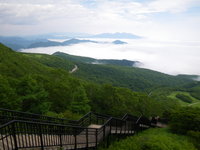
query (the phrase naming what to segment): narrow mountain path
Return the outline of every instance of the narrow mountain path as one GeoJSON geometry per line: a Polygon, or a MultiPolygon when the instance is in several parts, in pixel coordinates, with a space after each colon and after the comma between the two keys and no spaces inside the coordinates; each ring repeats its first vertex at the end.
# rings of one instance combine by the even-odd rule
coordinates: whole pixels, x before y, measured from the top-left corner
{"type": "Polygon", "coordinates": [[[78,70],[78,66],[76,65],[74,65],[74,68],[70,71],[69,72],[69,73],[73,73],[77,71],[78,70]]]}

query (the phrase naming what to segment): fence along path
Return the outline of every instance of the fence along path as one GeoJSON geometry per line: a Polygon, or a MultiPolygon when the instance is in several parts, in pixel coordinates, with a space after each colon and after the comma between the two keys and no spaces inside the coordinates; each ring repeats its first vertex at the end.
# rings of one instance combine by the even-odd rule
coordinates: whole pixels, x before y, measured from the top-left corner
{"type": "Polygon", "coordinates": [[[42,149],[55,150],[60,148],[67,149],[82,149],[97,148],[98,145],[103,142],[108,143],[110,135],[118,135],[118,137],[132,135],[140,131],[151,127],[150,121],[146,118],[141,116],[137,117],[130,115],[126,114],[121,118],[117,118],[105,115],[90,112],[78,120],[70,120],[54,118],[28,113],[19,112],[5,109],[0,109],[0,123],[1,121],[0,130],[0,150],[7,150],[30,149],[42,149]]]}

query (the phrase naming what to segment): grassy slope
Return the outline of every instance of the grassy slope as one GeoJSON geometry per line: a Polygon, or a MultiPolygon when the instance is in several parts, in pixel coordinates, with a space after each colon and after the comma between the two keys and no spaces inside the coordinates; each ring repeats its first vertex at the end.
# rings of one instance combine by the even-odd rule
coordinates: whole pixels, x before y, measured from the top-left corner
{"type": "Polygon", "coordinates": [[[72,69],[73,68],[75,64],[72,62],[68,60],[60,58],[59,57],[45,54],[35,54],[27,53],[23,53],[23,56],[25,56],[32,59],[33,60],[40,62],[40,63],[50,67],[64,69],[68,71],[72,69]]]}
{"type": "Polygon", "coordinates": [[[200,107],[200,100],[197,99],[191,96],[189,92],[178,91],[174,91],[176,92],[172,92],[169,96],[168,94],[168,97],[173,99],[177,101],[183,106],[189,106],[196,107],[200,107]],[[177,94],[182,94],[190,97],[193,102],[191,104],[184,102],[176,97],[177,94]]]}
{"type": "Polygon", "coordinates": [[[166,129],[151,129],[144,131],[138,135],[132,136],[118,142],[116,142],[113,144],[108,148],[102,150],[196,150],[196,149],[192,143],[191,143],[187,137],[171,133],[166,129]]]}

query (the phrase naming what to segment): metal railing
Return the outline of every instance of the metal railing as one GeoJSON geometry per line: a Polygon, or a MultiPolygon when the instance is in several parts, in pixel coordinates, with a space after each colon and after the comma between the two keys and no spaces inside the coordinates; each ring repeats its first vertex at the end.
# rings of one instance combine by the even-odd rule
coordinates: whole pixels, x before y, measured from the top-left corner
{"type": "Polygon", "coordinates": [[[70,121],[72,120],[58,118],[54,117],[52,117],[36,114],[25,112],[17,111],[6,109],[0,108],[0,125],[8,122],[14,120],[23,120],[27,121],[44,122],[52,123],[65,124],[70,124],[70,121]]]}
{"type": "MultiPolygon", "coordinates": [[[[59,124],[57,119],[55,119],[55,122],[50,122],[46,120],[48,118],[43,118],[43,116],[39,115],[38,120],[33,119],[27,114],[35,116],[35,114],[25,113],[19,113],[25,115],[20,118],[26,117],[26,119],[19,120],[19,116],[17,117],[15,111],[5,110],[14,114],[11,118],[14,116],[18,119],[15,119],[5,124],[0,126],[0,150],[16,150],[26,148],[41,148],[42,150],[46,148],[57,149],[57,148],[72,149],[78,149],[82,148],[86,149],[91,148],[96,148],[103,141],[107,141],[111,134],[118,135],[132,135],[146,128],[149,128],[148,120],[141,116],[139,118],[131,115],[126,114],[122,118],[118,118],[100,114],[90,112],[85,115],[80,119],[76,121],[68,120],[69,125],[62,122],[59,124]]],[[[5,119],[4,117],[9,115],[1,115],[1,119],[5,119]]]]}

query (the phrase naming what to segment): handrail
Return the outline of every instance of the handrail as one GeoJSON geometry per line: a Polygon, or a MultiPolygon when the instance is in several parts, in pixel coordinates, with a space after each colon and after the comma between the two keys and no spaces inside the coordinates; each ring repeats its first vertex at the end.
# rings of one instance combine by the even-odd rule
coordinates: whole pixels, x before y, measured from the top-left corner
{"type": "Polygon", "coordinates": [[[2,108],[0,108],[0,115],[2,110],[3,113],[1,114],[6,113],[15,113],[13,114],[7,115],[10,117],[17,118],[21,118],[21,116],[19,116],[21,113],[22,117],[23,115],[28,116],[30,117],[23,117],[24,119],[28,119],[28,120],[30,119],[38,121],[40,120],[44,122],[44,121],[49,122],[55,122],[55,120],[62,122],[69,122],[72,120],[59,118],[47,116],[38,114],[35,114],[27,112],[16,111],[2,108]]]}
{"type": "Polygon", "coordinates": [[[0,108],[0,112],[1,110],[5,111],[17,113],[23,114],[34,115],[32,116],[44,117],[53,119],[66,120],[71,121],[68,119],[59,118],[55,117],[52,117],[44,115],[36,114],[28,112],[24,112],[15,110],[11,110],[2,108],[0,108]]]}
{"type": "MultiPolygon", "coordinates": [[[[121,118],[113,117],[108,115],[104,115],[92,112],[88,112],[88,113],[78,120],[69,120],[77,123],[73,124],[63,124],[63,122],[53,122],[55,121],[49,122],[43,122],[39,119],[25,118],[18,116],[18,119],[15,119],[5,124],[0,126],[0,144],[3,143],[3,150],[11,149],[40,147],[44,150],[44,147],[57,146],[61,147],[66,145],[72,149],[82,148],[95,147],[103,140],[104,142],[111,134],[128,135],[134,134],[144,129],[139,125],[144,123],[139,121],[142,119],[142,114],[136,121],[133,115],[126,114],[121,118]],[[88,124],[96,124],[100,123],[102,127],[98,128],[92,127],[88,127],[88,124]],[[53,144],[50,142],[52,138],[56,138],[56,140],[53,144]],[[35,143],[30,141],[32,140],[38,141],[35,143]],[[8,146],[9,141],[13,141],[9,144],[8,146]],[[23,120],[17,120],[21,118],[23,120]],[[22,142],[19,141],[22,140],[22,142]]],[[[16,113],[14,111],[4,109],[6,111],[12,112],[16,113]]],[[[36,115],[38,114],[26,113],[21,114],[27,114],[36,115]]],[[[2,115],[1,117],[7,117],[2,115]]],[[[40,119],[42,117],[39,115],[40,119]]]]}
{"type": "Polygon", "coordinates": [[[14,122],[16,121],[14,120],[12,120],[2,125],[0,125],[0,129],[6,126],[8,126],[8,125],[13,123],[14,122]]]}
{"type": "Polygon", "coordinates": [[[13,120],[9,122],[1,126],[0,125],[0,129],[11,124],[16,122],[29,123],[43,125],[51,125],[58,126],[69,127],[81,129],[95,129],[97,128],[86,127],[82,127],[73,125],[69,125],[57,124],[49,123],[35,122],[29,121],[17,120],[13,120]]]}

